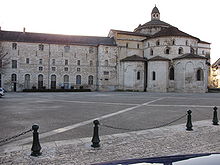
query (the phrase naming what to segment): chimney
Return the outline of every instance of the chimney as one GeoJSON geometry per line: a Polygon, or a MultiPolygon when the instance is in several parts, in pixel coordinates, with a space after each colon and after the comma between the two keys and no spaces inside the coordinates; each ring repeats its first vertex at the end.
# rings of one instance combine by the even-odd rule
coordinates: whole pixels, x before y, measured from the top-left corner
{"type": "Polygon", "coordinates": [[[23,29],[23,33],[25,33],[25,26],[23,29]]]}

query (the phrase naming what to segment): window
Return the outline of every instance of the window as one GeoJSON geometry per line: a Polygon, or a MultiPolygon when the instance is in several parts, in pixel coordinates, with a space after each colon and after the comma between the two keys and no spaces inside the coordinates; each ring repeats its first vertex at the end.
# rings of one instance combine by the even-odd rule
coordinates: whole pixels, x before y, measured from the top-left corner
{"type": "Polygon", "coordinates": [[[55,65],[55,59],[52,59],[52,65],[55,65]]]}
{"type": "Polygon", "coordinates": [[[67,53],[70,51],[70,47],[71,46],[67,45],[65,46],[64,47],[64,52],[67,53]]]}
{"type": "Polygon", "coordinates": [[[174,80],[174,68],[172,66],[169,71],[169,78],[170,80],[174,80]]]}
{"type": "Polygon", "coordinates": [[[156,74],[154,70],[152,73],[152,80],[156,80],[156,74]]]}
{"type": "Polygon", "coordinates": [[[137,46],[138,50],[140,47],[140,45],[138,43],[137,46]]]}
{"type": "Polygon", "coordinates": [[[81,77],[82,76],[78,75],[76,77],[76,84],[79,85],[81,84],[81,77]]]}
{"type": "Polygon", "coordinates": [[[69,87],[69,76],[68,75],[64,75],[64,89],[68,89],[69,87]]]}
{"type": "Polygon", "coordinates": [[[29,58],[26,58],[26,64],[29,64],[29,58]]]}
{"type": "Polygon", "coordinates": [[[44,45],[43,44],[39,44],[39,46],[38,46],[40,51],[43,51],[44,49],[44,45]]]}
{"type": "Polygon", "coordinates": [[[90,66],[93,66],[93,62],[94,61],[90,60],[90,66]]]}
{"type": "Polygon", "coordinates": [[[77,65],[80,65],[80,60],[77,60],[77,65]]]}
{"type": "Polygon", "coordinates": [[[43,67],[41,65],[39,68],[39,71],[43,71],[43,67]]]}
{"type": "Polygon", "coordinates": [[[140,71],[138,71],[137,74],[137,80],[140,80],[140,71]]]}
{"type": "Polygon", "coordinates": [[[156,41],[156,46],[159,46],[160,45],[160,41],[158,41],[160,40],[156,41]]]}
{"type": "Polygon", "coordinates": [[[12,74],[11,76],[11,80],[12,82],[16,82],[17,80],[17,75],[16,74],[12,74]]]}
{"type": "Polygon", "coordinates": [[[104,65],[107,66],[108,66],[108,60],[105,60],[104,65]]]}
{"type": "Polygon", "coordinates": [[[43,75],[41,74],[39,75],[38,76],[38,89],[42,89],[43,87],[43,75]]]}
{"type": "Polygon", "coordinates": [[[109,75],[109,71],[104,71],[103,75],[104,74],[105,75],[109,75]]]}
{"type": "Polygon", "coordinates": [[[88,78],[88,83],[89,85],[93,85],[93,76],[91,74],[88,78]]]}
{"type": "Polygon", "coordinates": [[[105,53],[108,53],[108,47],[105,47],[105,53]]]}
{"type": "Polygon", "coordinates": [[[128,48],[128,43],[126,43],[126,48],[128,48]]]}
{"type": "Polygon", "coordinates": [[[51,75],[51,89],[56,89],[56,75],[51,75]]]}
{"type": "Polygon", "coordinates": [[[150,49],[150,55],[153,55],[153,49],[150,49]]]}
{"type": "Polygon", "coordinates": [[[66,58],[65,63],[65,65],[68,65],[68,60],[66,58]]]}
{"type": "Polygon", "coordinates": [[[198,81],[202,81],[203,79],[203,71],[200,67],[200,69],[198,69],[196,74],[197,80],[198,81]]]}
{"type": "Polygon", "coordinates": [[[42,65],[43,61],[42,59],[39,59],[39,64],[42,65]]]}
{"type": "Polygon", "coordinates": [[[165,54],[170,54],[170,48],[165,48],[165,54]]]}
{"type": "Polygon", "coordinates": [[[205,55],[205,51],[203,49],[202,54],[203,55],[205,55]]]}
{"type": "Polygon", "coordinates": [[[186,40],[185,45],[188,45],[188,40],[186,40]]]}
{"type": "Polygon", "coordinates": [[[77,72],[80,72],[80,68],[77,68],[77,72]]]}
{"type": "Polygon", "coordinates": [[[93,47],[90,47],[89,49],[89,53],[94,53],[93,47]]]}
{"type": "Polygon", "coordinates": [[[183,48],[181,46],[178,50],[178,54],[183,54],[183,48]]]}
{"type": "Polygon", "coordinates": [[[51,69],[52,71],[56,71],[56,67],[52,67],[51,69]]]}
{"type": "Polygon", "coordinates": [[[175,40],[174,41],[173,39],[172,44],[175,45],[175,40]]]}
{"type": "Polygon", "coordinates": [[[17,68],[17,60],[12,60],[12,68],[17,68]]]}
{"type": "Polygon", "coordinates": [[[195,52],[195,51],[191,46],[190,51],[190,53],[194,54],[195,52]]]}
{"type": "Polygon", "coordinates": [[[64,67],[64,71],[68,71],[68,67],[64,67]]]}
{"type": "Polygon", "coordinates": [[[30,75],[28,74],[25,75],[25,79],[24,88],[26,89],[30,89],[30,75]]]}
{"type": "Polygon", "coordinates": [[[17,49],[17,43],[12,43],[12,49],[15,50],[17,49]]]}

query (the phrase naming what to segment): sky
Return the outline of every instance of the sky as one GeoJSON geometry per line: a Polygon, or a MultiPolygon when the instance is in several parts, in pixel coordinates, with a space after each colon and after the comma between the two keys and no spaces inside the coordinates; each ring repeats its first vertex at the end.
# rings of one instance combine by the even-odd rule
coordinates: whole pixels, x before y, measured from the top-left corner
{"type": "Polygon", "coordinates": [[[189,34],[199,38],[204,41],[211,43],[211,63],[214,63],[220,56],[219,52],[220,38],[220,0],[0,0],[0,25],[2,30],[15,31],[23,31],[23,27],[25,27],[27,32],[49,33],[75,35],[98,36],[107,36],[110,29],[133,31],[139,24],[143,24],[151,20],[151,12],[156,3],[156,5],[160,12],[160,19],[170,24],[189,34]]]}

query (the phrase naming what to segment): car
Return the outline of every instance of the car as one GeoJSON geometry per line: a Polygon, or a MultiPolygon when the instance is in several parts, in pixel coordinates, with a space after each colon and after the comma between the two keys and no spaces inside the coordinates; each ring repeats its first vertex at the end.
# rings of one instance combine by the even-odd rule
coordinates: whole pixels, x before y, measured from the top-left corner
{"type": "Polygon", "coordinates": [[[4,96],[5,90],[2,88],[0,88],[0,97],[4,96]]]}
{"type": "Polygon", "coordinates": [[[150,158],[132,159],[116,161],[102,163],[92,164],[95,165],[219,165],[220,163],[220,153],[201,153],[203,154],[198,154],[180,155],[172,156],[156,157],[150,158]]]}

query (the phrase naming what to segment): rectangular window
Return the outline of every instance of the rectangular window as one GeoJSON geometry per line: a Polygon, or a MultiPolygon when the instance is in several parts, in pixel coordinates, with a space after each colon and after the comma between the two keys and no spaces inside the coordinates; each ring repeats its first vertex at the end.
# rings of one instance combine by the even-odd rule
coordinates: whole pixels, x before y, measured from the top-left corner
{"type": "Polygon", "coordinates": [[[56,71],[56,67],[52,67],[51,69],[52,71],[56,71]]]}
{"type": "Polygon", "coordinates": [[[17,49],[17,43],[12,43],[12,49],[15,50],[17,49]]]}
{"type": "Polygon", "coordinates": [[[104,71],[104,75],[109,75],[109,71],[104,71]]]}
{"type": "Polygon", "coordinates": [[[70,51],[70,47],[71,46],[67,45],[65,46],[64,47],[64,52],[66,53],[70,51]]]}
{"type": "Polygon", "coordinates": [[[77,60],[77,65],[80,65],[80,60],[77,60]]]}
{"type": "Polygon", "coordinates": [[[39,59],[39,64],[42,65],[43,61],[42,59],[39,59]]]}
{"type": "Polygon", "coordinates": [[[43,44],[39,44],[39,50],[42,51],[44,50],[44,45],[43,44]]]}
{"type": "Polygon", "coordinates": [[[52,65],[55,65],[55,59],[52,59],[52,65]]]}
{"type": "Polygon", "coordinates": [[[68,67],[66,67],[65,66],[64,71],[68,71],[68,67]]]}
{"type": "Polygon", "coordinates": [[[12,68],[17,68],[17,60],[12,60],[12,68]]]}
{"type": "Polygon", "coordinates": [[[43,71],[43,67],[39,67],[39,71],[43,71]]]}
{"type": "Polygon", "coordinates": [[[29,58],[26,58],[26,64],[29,64],[29,58]]]}
{"type": "Polygon", "coordinates": [[[65,65],[68,65],[68,60],[65,60],[65,65]]]}

